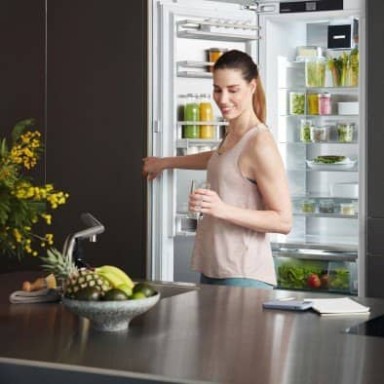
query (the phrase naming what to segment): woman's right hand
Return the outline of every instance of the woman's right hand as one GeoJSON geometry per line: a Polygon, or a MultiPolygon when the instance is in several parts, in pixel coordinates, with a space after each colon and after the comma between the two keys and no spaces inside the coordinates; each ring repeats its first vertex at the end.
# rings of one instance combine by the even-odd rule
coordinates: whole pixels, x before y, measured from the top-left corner
{"type": "Polygon", "coordinates": [[[143,159],[143,169],[142,171],[144,176],[150,181],[156,178],[164,169],[162,158],[156,157],[147,157],[143,159]]]}

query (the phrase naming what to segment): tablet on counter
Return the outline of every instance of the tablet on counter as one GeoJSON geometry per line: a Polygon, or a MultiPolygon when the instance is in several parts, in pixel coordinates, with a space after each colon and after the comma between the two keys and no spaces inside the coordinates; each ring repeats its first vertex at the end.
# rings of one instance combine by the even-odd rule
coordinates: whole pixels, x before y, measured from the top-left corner
{"type": "Polygon", "coordinates": [[[263,303],[263,308],[270,309],[290,310],[297,311],[304,311],[310,309],[312,306],[312,302],[303,300],[272,300],[263,303]]]}

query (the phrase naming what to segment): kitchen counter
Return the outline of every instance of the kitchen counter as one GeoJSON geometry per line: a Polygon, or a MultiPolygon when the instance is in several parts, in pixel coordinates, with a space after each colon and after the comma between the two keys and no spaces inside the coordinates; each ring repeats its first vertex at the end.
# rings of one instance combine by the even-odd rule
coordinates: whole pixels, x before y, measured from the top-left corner
{"type": "Polygon", "coordinates": [[[54,380],[55,384],[68,383],[96,384],[145,383],[260,383],[264,384],[301,383],[355,383],[382,383],[384,372],[383,356],[384,338],[360,336],[346,333],[346,328],[384,314],[384,300],[374,299],[357,299],[362,303],[371,306],[371,314],[364,315],[322,317],[311,311],[303,313],[262,309],[262,303],[270,298],[293,296],[300,298],[317,296],[313,294],[283,291],[266,291],[250,288],[164,284],[158,283],[157,288],[163,293],[163,297],[157,305],[147,313],[132,320],[128,332],[99,332],[90,328],[88,321],[75,316],[59,303],[25,304],[9,304],[8,295],[20,287],[27,275],[20,273],[0,274],[0,383],[39,383],[43,380],[54,380]]]}

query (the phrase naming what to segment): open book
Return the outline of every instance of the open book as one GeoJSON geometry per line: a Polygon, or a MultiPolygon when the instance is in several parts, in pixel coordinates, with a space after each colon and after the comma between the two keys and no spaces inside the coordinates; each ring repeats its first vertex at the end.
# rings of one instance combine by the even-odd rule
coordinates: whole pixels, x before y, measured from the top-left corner
{"type": "Polygon", "coordinates": [[[365,314],[369,314],[370,308],[363,305],[348,297],[341,298],[314,298],[306,299],[304,300],[312,302],[312,309],[317,312],[321,315],[344,315],[365,314]]]}

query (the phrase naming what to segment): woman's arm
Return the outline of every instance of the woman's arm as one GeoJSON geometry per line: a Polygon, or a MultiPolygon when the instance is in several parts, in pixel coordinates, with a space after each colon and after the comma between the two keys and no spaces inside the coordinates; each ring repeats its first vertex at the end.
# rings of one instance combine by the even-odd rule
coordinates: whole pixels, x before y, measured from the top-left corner
{"type": "MultiPolygon", "coordinates": [[[[224,203],[214,191],[206,190],[197,190],[196,197],[196,210],[200,211],[204,214],[209,214],[237,225],[242,226],[260,232],[280,233],[285,234],[290,232],[292,224],[292,212],[291,203],[287,180],[282,160],[272,135],[267,131],[258,134],[244,155],[244,162],[241,163],[241,168],[244,176],[251,178],[256,181],[265,206],[265,210],[254,210],[241,208],[224,203]],[[201,209],[197,208],[201,205],[201,209]]],[[[190,202],[191,209],[193,209],[194,203],[193,197],[190,202]]]]}
{"type": "Polygon", "coordinates": [[[158,176],[163,170],[168,169],[193,169],[198,170],[207,168],[207,164],[209,160],[212,155],[213,151],[208,151],[200,153],[191,155],[170,157],[158,158],[160,157],[148,157],[143,159],[144,164],[143,167],[143,174],[148,177],[149,180],[152,180],[158,176]]]}

